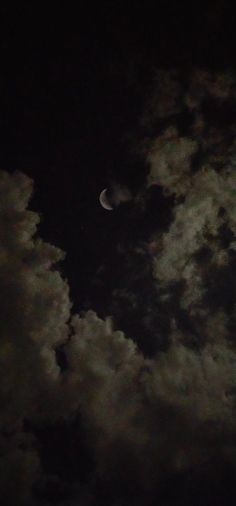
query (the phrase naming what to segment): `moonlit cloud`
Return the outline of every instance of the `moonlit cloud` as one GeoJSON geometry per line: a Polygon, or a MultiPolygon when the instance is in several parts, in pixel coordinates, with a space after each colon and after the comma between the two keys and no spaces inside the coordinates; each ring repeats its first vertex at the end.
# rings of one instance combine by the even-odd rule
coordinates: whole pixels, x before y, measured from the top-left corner
{"type": "MultiPolygon", "coordinates": [[[[178,73],[161,71],[154,82],[153,95],[146,110],[144,124],[155,124],[159,134],[149,139],[147,188],[157,180],[166,194],[174,196],[172,219],[164,230],[157,230],[150,239],[149,255],[134,249],[135,256],[152,267],[153,296],[145,302],[131,285],[123,292],[114,286],[114,307],[122,310],[122,299],[133,306],[137,328],[145,323],[154,342],[159,321],[163,324],[163,338],[168,344],[165,350],[157,348],[153,356],[146,356],[133,337],[116,328],[114,315],[100,318],[93,308],[81,315],[73,314],[67,281],[54,266],[65,257],[64,252],[39,238],[37,232],[39,215],[27,208],[33,189],[33,182],[23,173],[0,172],[0,238],[1,330],[0,361],[1,493],[4,502],[9,497],[18,504],[38,505],[34,490],[41,490],[58,477],[50,477],[44,467],[36,432],[26,428],[43,424],[71,423],[79,415],[95,460],[94,479],[111,486],[117,493],[117,501],[124,505],[127,497],[136,497],[140,504],[149,504],[150,493],[158,494],[165,481],[189,473],[192,481],[202,472],[207,484],[210,474],[218,481],[223,467],[214,468],[212,461],[226,463],[235,471],[236,462],[235,397],[236,388],[235,307],[236,288],[234,275],[236,219],[235,143],[228,143],[227,131],[234,132],[233,122],[227,126],[222,119],[212,128],[212,111],[207,101],[213,98],[219,106],[219,116],[235,97],[235,85],[231,77],[195,71],[189,76],[188,86],[183,86],[178,73]],[[184,133],[180,129],[182,114],[194,113],[184,133]],[[62,344],[67,366],[62,368],[57,358],[57,350],[62,344]],[[225,163],[219,165],[225,147],[225,163]],[[146,313],[142,312],[141,304],[146,304],[146,313]]],[[[79,489],[69,503],[96,504],[93,494],[79,489]]],[[[116,194],[119,202],[130,200],[129,192],[120,188],[116,194]]],[[[74,442],[73,450],[80,460],[80,450],[74,442]]],[[[136,269],[133,274],[137,282],[140,271],[136,269]]],[[[142,272],[144,279],[151,272],[142,272]]]]}
{"type": "Polygon", "coordinates": [[[207,298],[207,266],[213,277],[221,269],[232,269],[236,216],[235,209],[236,183],[234,162],[235,154],[235,125],[228,112],[233,106],[236,88],[232,76],[195,70],[186,79],[181,101],[179,82],[174,87],[173,72],[157,72],[158,86],[153,89],[153,97],[148,101],[152,104],[161,102],[161,113],[157,107],[149,111],[149,123],[159,120],[162,126],[163,117],[168,118],[170,124],[162,127],[158,136],[150,139],[147,161],[149,165],[148,185],[158,181],[166,194],[175,196],[176,204],[173,209],[173,221],[160,238],[161,247],[156,253],[153,262],[153,272],[159,286],[172,290],[173,283],[182,283],[183,287],[180,304],[182,308],[193,313],[199,310],[203,311],[203,297],[207,298]],[[223,246],[225,233],[232,233],[232,240],[227,246],[223,246]],[[188,118],[188,128],[184,136],[181,132],[181,123],[188,118]],[[186,111],[186,105],[191,110],[191,114],[186,111]],[[201,125],[201,129],[196,129],[196,124],[201,125]],[[174,125],[170,126],[172,116],[174,125]],[[164,87],[163,83],[171,83],[164,87]],[[204,261],[202,255],[205,251],[204,261]]]}

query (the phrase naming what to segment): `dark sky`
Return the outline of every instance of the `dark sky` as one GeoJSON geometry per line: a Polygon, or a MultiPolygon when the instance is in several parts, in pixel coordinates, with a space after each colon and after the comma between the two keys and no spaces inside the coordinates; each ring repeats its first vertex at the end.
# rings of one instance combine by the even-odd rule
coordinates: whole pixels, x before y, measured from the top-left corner
{"type": "Polygon", "coordinates": [[[160,2],[142,3],[104,2],[93,8],[80,1],[80,8],[72,25],[69,12],[60,12],[66,18],[62,27],[52,15],[45,16],[42,33],[40,23],[37,28],[37,10],[30,6],[18,8],[13,16],[7,17],[6,30],[3,46],[10,49],[17,45],[22,48],[20,56],[6,58],[2,65],[1,78],[1,168],[9,170],[21,169],[35,180],[35,192],[32,204],[44,217],[40,228],[45,239],[67,250],[67,258],[63,266],[69,278],[73,301],[77,311],[88,297],[88,286],[101,262],[124,223],[122,211],[116,217],[108,215],[98,206],[98,194],[113,178],[130,186],[133,191],[138,191],[145,177],[144,162],[133,155],[132,150],[138,136],[138,120],[142,112],[143,104],[154,66],[170,67],[174,65],[184,68],[198,64],[217,68],[231,63],[234,52],[234,26],[228,7],[222,1],[191,5],[180,2],[160,2]],[[23,49],[29,43],[29,51],[23,49]],[[74,277],[78,272],[78,282],[74,277]],[[56,50],[50,50],[55,44],[56,50]]]}
{"type": "MultiPolygon", "coordinates": [[[[145,357],[153,357],[157,351],[167,351],[173,321],[177,322],[178,330],[185,334],[184,343],[198,349],[209,337],[200,312],[192,316],[191,307],[180,307],[179,301],[183,292],[183,279],[173,278],[167,288],[174,295],[166,302],[165,281],[157,288],[152,269],[152,255],[146,246],[152,239],[155,249],[157,240],[173,220],[174,194],[165,197],[161,187],[146,188],[148,175],[147,154],[140,153],[139,147],[145,138],[153,139],[158,127],[152,117],[149,125],[142,120],[154,82],[155,69],[176,69],[183,74],[183,90],[185,75],[193,68],[200,67],[209,72],[228,70],[235,73],[235,19],[226,2],[218,0],[192,4],[179,2],[103,2],[95,7],[87,2],[80,2],[78,14],[58,6],[53,16],[45,12],[37,13],[35,6],[18,7],[12,15],[8,6],[2,10],[6,21],[1,44],[5,54],[0,67],[0,168],[10,173],[19,170],[34,180],[34,192],[28,208],[40,214],[41,220],[37,230],[43,240],[66,251],[66,258],[57,268],[68,281],[73,311],[77,314],[92,308],[102,318],[112,314],[115,325],[134,341],[145,357]],[[99,205],[99,193],[114,182],[129,189],[133,198],[110,213],[99,205]],[[142,205],[136,199],[145,189],[142,205]],[[57,20],[57,15],[64,19],[61,25],[57,20]]],[[[81,506],[125,506],[139,500],[140,504],[183,505],[215,504],[218,497],[226,504],[231,504],[234,472],[228,463],[221,462],[221,438],[208,437],[208,425],[202,437],[196,428],[196,442],[210,449],[210,470],[216,465],[216,473],[206,471],[206,460],[196,457],[199,466],[192,463],[189,469],[174,476],[163,458],[160,466],[164,476],[160,485],[154,486],[150,496],[144,487],[139,498],[130,490],[137,479],[136,475],[127,481],[125,476],[135,464],[136,458],[122,440],[117,439],[111,451],[104,446],[98,452],[106,455],[101,479],[95,472],[97,464],[93,449],[93,423],[86,432],[86,413],[78,411],[75,416],[55,423],[50,420],[39,424],[36,417],[24,417],[24,432],[36,439],[32,446],[39,452],[44,475],[35,485],[32,502],[22,502],[22,506],[49,506],[53,504],[72,506],[81,502],[81,506]],[[122,455],[128,455],[125,471],[122,455]],[[215,487],[215,480],[221,476],[222,482],[215,487]],[[116,463],[111,459],[114,451],[117,455],[116,463]],[[211,496],[212,482],[215,488],[211,496]]],[[[210,289],[203,301],[211,317],[220,308],[232,317],[229,324],[234,330],[236,318],[233,312],[236,288],[228,288],[233,272],[206,268],[216,246],[210,248],[212,236],[196,257],[204,282],[210,289]],[[223,303],[219,290],[225,294],[223,303]]],[[[168,432],[163,429],[165,418],[173,419],[177,427],[186,425],[186,441],[193,445],[195,425],[189,429],[185,417],[166,407],[163,397],[163,420],[159,421],[165,443],[168,448],[168,432]]],[[[224,225],[217,239],[227,248],[235,235],[224,225]]],[[[57,359],[62,370],[69,368],[70,355],[58,346],[57,359]]],[[[152,435],[157,409],[149,406],[145,430],[152,435]]],[[[215,122],[213,111],[206,99],[202,109],[210,126],[215,122]]],[[[180,119],[179,131],[190,126],[185,112],[180,119]]],[[[196,163],[208,152],[203,142],[196,163]]],[[[225,121],[223,147],[227,146],[225,121]]],[[[148,470],[146,449],[142,455],[148,470]]],[[[218,433],[225,435],[223,421],[218,433]]],[[[228,123],[233,123],[235,110],[231,108],[232,117],[228,123]]],[[[16,467],[9,465],[9,477],[16,467]]],[[[152,456],[152,446],[149,441],[148,450],[152,456]]],[[[174,429],[173,441],[178,438],[174,429]]],[[[7,504],[7,491],[3,497],[7,504]]]]}

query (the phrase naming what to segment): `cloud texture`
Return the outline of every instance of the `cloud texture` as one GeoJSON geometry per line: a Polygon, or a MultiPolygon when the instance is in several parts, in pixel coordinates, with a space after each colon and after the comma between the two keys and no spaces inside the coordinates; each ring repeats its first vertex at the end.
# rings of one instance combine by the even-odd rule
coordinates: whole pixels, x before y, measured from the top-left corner
{"type": "MultiPolygon", "coordinates": [[[[49,482],[65,482],[64,492],[58,500],[58,504],[100,504],[106,495],[107,504],[154,504],[154,500],[167,504],[178,504],[191,500],[195,504],[220,495],[219,480],[234,479],[236,462],[235,396],[236,388],[235,302],[236,197],[234,123],[228,112],[234,107],[236,86],[231,76],[196,70],[182,77],[177,71],[158,71],[141,125],[148,131],[144,142],[149,173],[143,199],[145,208],[145,193],[151,185],[158,183],[166,196],[174,196],[172,219],[165,229],[153,231],[150,240],[156,244],[147,258],[141,249],[142,260],[151,263],[154,294],[144,318],[151,333],[163,316],[169,321],[163,338],[169,344],[148,358],[135,341],[115,328],[113,317],[101,318],[92,309],[82,315],[73,315],[68,284],[54,265],[65,257],[60,249],[42,241],[37,234],[38,214],[27,209],[34,183],[23,173],[0,173],[0,280],[1,287],[0,394],[0,468],[1,492],[4,504],[10,499],[24,505],[53,504],[49,491],[49,482]],[[71,451],[78,462],[78,473],[69,484],[74,493],[65,492],[70,478],[45,469],[39,427],[69,424],[71,440],[76,440],[78,416],[95,463],[86,490],[80,474],[81,457],[78,443],[71,444],[71,451]],[[62,346],[66,366],[61,367],[57,352],[62,346]],[[225,468],[230,470],[225,478],[225,468]]],[[[132,287],[126,293],[128,304],[132,301],[139,308],[138,295],[132,287]]],[[[115,290],[114,299],[118,301],[122,294],[115,290]]]]}

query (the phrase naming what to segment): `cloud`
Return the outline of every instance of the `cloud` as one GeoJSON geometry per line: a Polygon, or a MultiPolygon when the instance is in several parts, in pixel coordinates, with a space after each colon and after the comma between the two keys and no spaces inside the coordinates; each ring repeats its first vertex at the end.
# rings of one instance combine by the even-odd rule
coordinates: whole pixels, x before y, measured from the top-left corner
{"type": "MultiPolygon", "coordinates": [[[[220,494],[218,486],[221,477],[234,480],[236,461],[235,401],[236,381],[234,249],[236,209],[235,205],[234,142],[228,142],[223,110],[235,96],[234,82],[227,77],[193,71],[189,78],[189,87],[184,86],[177,72],[166,74],[162,71],[157,81],[146,117],[147,126],[160,121],[160,133],[154,137],[150,134],[150,153],[146,156],[149,167],[148,188],[151,182],[158,180],[166,193],[173,196],[171,218],[164,228],[156,230],[150,238],[156,242],[150,256],[136,243],[126,256],[125,278],[127,282],[123,288],[112,287],[114,314],[101,319],[93,308],[81,314],[73,314],[67,281],[54,266],[65,257],[65,253],[40,239],[37,234],[38,214],[26,209],[33,190],[33,181],[20,172],[0,172],[0,265],[1,303],[0,382],[1,473],[0,492],[3,501],[11,500],[23,505],[36,505],[43,501],[48,505],[55,501],[57,484],[61,486],[61,504],[96,504],[105,497],[110,504],[152,504],[153,499],[173,504],[197,499],[203,503],[205,493],[216,499],[220,494]],[[50,453],[49,428],[56,434],[61,434],[54,447],[61,459],[60,467],[50,453]],[[93,462],[89,477],[81,471],[86,465],[86,456],[81,450],[81,438],[86,438],[86,451],[91,454],[93,462]],[[142,334],[145,328],[153,345],[154,352],[148,355],[142,348],[142,334]],[[224,118],[213,126],[211,99],[219,103],[218,114],[224,118]],[[121,324],[127,315],[135,320],[136,326],[126,334],[121,324]],[[181,119],[190,111],[191,117],[184,132],[180,129],[181,119]],[[71,477],[63,448],[68,443],[70,450],[71,477]],[[57,354],[59,348],[63,350],[65,366],[61,367],[57,354]],[[225,148],[225,163],[218,166],[225,148]],[[135,257],[135,269],[129,270],[135,257]],[[120,315],[117,329],[116,311],[120,315]],[[138,340],[132,335],[137,328],[138,340]]],[[[231,134],[234,129],[232,121],[227,128],[231,134]]]]}
{"type": "Polygon", "coordinates": [[[217,284],[216,278],[221,272],[225,279],[233,267],[234,257],[233,253],[236,221],[235,204],[236,183],[234,166],[235,152],[235,122],[232,114],[236,91],[234,77],[229,74],[209,72],[199,69],[195,69],[180,77],[180,71],[157,71],[153,90],[149,99],[144,119],[145,125],[154,125],[158,132],[156,138],[153,133],[145,142],[148,147],[146,160],[149,166],[147,186],[157,183],[163,187],[164,194],[175,196],[175,201],[172,214],[173,218],[170,225],[159,238],[160,248],[156,247],[153,260],[153,274],[157,282],[157,286],[165,291],[165,297],[173,296],[173,284],[182,285],[180,307],[191,315],[198,315],[206,320],[208,313],[209,296],[210,276],[214,279],[214,294],[216,300],[217,284]],[[227,235],[231,234],[231,240],[223,246],[227,235]]]}
{"type": "Polygon", "coordinates": [[[167,352],[158,354],[154,359],[145,359],[130,340],[125,339],[122,333],[116,331],[112,333],[109,321],[105,322],[100,319],[92,312],[88,312],[84,319],[74,319],[75,334],[68,349],[69,369],[73,379],[72,387],[78,392],[83,392],[81,408],[85,422],[94,443],[98,465],[97,473],[106,479],[110,478],[126,489],[130,482],[138,489],[152,488],[163,480],[166,473],[177,473],[203,465],[209,459],[213,457],[217,444],[219,453],[227,454],[230,437],[235,432],[234,424],[236,369],[236,357],[235,350],[229,347],[226,341],[219,343],[208,343],[200,353],[177,342],[172,344],[167,352]]]}
{"type": "Polygon", "coordinates": [[[24,430],[24,422],[31,417],[45,417],[49,420],[55,416],[50,406],[55,395],[55,388],[59,381],[60,371],[55,358],[55,347],[66,339],[69,331],[66,322],[69,317],[71,304],[68,297],[68,286],[57,271],[51,271],[52,264],[65,257],[63,252],[53,246],[45,243],[35,235],[39,218],[37,214],[26,209],[34,183],[24,174],[17,172],[11,175],[2,171],[0,177],[0,223],[1,237],[0,260],[1,308],[1,339],[0,350],[1,374],[0,397],[1,410],[0,421],[2,443],[4,448],[1,459],[2,473],[2,483],[1,488],[7,499],[7,493],[16,497],[18,504],[26,504],[30,497],[30,487],[38,475],[40,467],[40,459],[34,442],[24,430]]]}

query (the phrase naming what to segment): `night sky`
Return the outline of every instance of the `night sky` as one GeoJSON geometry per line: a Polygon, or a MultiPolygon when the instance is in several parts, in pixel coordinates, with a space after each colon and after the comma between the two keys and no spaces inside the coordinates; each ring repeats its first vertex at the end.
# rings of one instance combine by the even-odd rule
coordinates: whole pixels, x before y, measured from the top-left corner
{"type": "Polygon", "coordinates": [[[186,6],[183,2],[104,2],[96,7],[80,2],[78,15],[58,7],[57,14],[64,19],[60,26],[55,17],[41,12],[44,24],[33,6],[18,8],[12,16],[7,7],[2,12],[7,19],[2,37],[3,57],[0,72],[0,285],[1,315],[0,322],[0,501],[2,505],[37,506],[155,506],[235,504],[236,454],[235,404],[236,380],[236,277],[236,108],[235,19],[226,2],[219,0],[186,6]],[[108,187],[108,198],[115,197],[117,205],[109,212],[100,205],[99,194],[108,187]]]}

